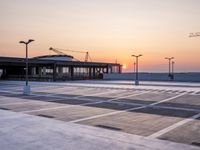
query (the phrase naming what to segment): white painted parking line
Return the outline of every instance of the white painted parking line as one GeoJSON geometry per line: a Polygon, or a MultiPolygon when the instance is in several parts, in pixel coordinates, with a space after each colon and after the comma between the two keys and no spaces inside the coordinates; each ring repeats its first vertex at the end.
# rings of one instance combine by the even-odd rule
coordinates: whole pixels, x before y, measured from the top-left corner
{"type": "Polygon", "coordinates": [[[139,107],[126,109],[124,110],[116,111],[112,112],[99,115],[97,115],[93,116],[80,119],[69,121],[70,122],[74,123],[82,121],[94,119],[102,117],[111,116],[109,115],[114,115],[125,112],[130,111],[136,110],[144,108],[146,108],[146,106],[141,106],[139,107]]]}
{"type": "MultiPolygon", "coordinates": [[[[74,123],[87,120],[94,119],[102,117],[111,116],[109,115],[114,115],[125,112],[130,111],[141,109],[146,108],[149,106],[153,106],[157,104],[160,104],[161,102],[160,103],[156,102],[148,105],[138,107],[132,108],[127,109],[113,112],[109,113],[101,114],[102,115],[97,115],[90,117],[88,117],[80,119],[69,121],[74,123]]],[[[163,100],[161,101],[164,102],[169,101],[176,98],[181,96],[185,94],[184,92],[183,94],[177,95],[173,97],[163,100]]]]}
{"type": "Polygon", "coordinates": [[[4,90],[0,90],[0,92],[2,92],[7,93],[12,95],[13,94],[20,94],[22,92],[17,92],[4,90]]]}
{"type": "Polygon", "coordinates": [[[26,102],[16,102],[12,103],[0,104],[0,106],[3,106],[16,105],[24,104],[34,102],[36,101],[28,101],[26,102]]]}
{"type": "Polygon", "coordinates": [[[200,113],[197,114],[191,117],[178,122],[172,125],[157,132],[147,137],[150,138],[156,138],[163,135],[164,134],[170,131],[171,131],[176,128],[183,125],[196,119],[200,117],[200,113]]]}
{"type": "Polygon", "coordinates": [[[59,89],[54,89],[50,88],[52,89],[48,89],[37,91],[35,92],[48,92],[48,93],[52,91],[56,93],[51,93],[51,95],[56,94],[65,94],[73,92],[77,93],[82,92],[86,92],[92,89],[91,88],[87,88],[83,89],[83,88],[78,89],[80,88],[76,89],[69,89],[69,91],[66,87],[66,89],[62,88],[64,89],[57,88],[59,89]]]}
{"type": "Polygon", "coordinates": [[[122,99],[127,98],[134,96],[137,96],[148,93],[151,91],[146,91],[144,92],[133,94],[128,95],[115,98],[108,100],[111,101],[122,99]]]}
{"type": "MultiPolygon", "coordinates": [[[[110,102],[114,100],[121,99],[127,97],[136,96],[137,95],[141,95],[145,93],[149,93],[147,92],[141,92],[143,93],[132,94],[128,96],[124,96],[116,98],[111,99],[107,101],[98,101],[85,103],[77,105],[71,105],[63,106],[53,107],[40,109],[36,110],[26,111],[22,111],[22,113],[28,113],[41,111],[54,110],[52,109],[66,108],[73,107],[90,105],[99,104],[105,102],[110,102]]],[[[79,99],[77,100],[81,100],[83,99],[79,99]]],[[[137,105],[141,106],[138,104],[137,104],[137,105]]]]}
{"type": "MultiPolygon", "coordinates": [[[[29,113],[41,111],[44,111],[57,109],[66,108],[77,106],[78,105],[66,105],[64,106],[52,107],[40,109],[27,111],[21,111],[21,113],[29,113]]],[[[80,106],[80,105],[79,104],[79,106],[80,106]]]]}
{"type": "Polygon", "coordinates": [[[112,91],[103,92],[91,94],[87,94],[79,96],[73,97],[73,99],[75,99],[89,96],[96,96],[110,93],[114,93],[118,91],[115,90],[115,91],[110,90],[112,91]]]}
{"type": "Polygon", "coordinates": [[[162,100],[148,105],[153,106],[164,102],[169,101],[182,96],[186,94],[187,93],[183,93],[178,95],[177,95],[173,97],[162,100]]]}

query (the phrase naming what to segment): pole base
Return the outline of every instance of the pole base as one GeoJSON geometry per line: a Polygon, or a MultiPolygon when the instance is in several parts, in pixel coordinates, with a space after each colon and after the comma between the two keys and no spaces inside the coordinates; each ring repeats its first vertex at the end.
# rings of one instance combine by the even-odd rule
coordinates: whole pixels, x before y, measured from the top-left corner
{"type": "Polygon", "coordinates": [[[137,80],[135,80],[135,85],[139,85],[139,81],[137,80]]]}
{"type": "Polygon", "coordinates": [[[23,94],[26,95],[30,95],[31,91],[30,85],[25,86],[27,85],[25,85],[23,89],[23,94]]]}

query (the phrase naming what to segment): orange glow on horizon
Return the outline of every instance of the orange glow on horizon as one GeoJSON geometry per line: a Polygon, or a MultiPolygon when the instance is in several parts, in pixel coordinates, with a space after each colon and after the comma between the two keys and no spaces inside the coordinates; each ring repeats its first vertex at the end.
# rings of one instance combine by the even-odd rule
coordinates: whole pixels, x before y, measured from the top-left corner
{"type": "Polygon", "coordinates": [[[124,70],[128,68],[127,67],[126,64],[123,64],[122,66],[122,70],[123,68],[124,70]]]}
{"type": "MultiPolygon", "coordinates": [[[[0,0],[1,19],[0,30],[1,35],[0,40],[0,56],[17,57],[25,57],[25,50],[24,46],[19,44],[20,40],[34,39],[35,41],[29,45],[29,57],[52,54],[55,54],[49,51],[49,47],[56,47],[62,49],[67,49],[83,51],[88,51],[91,57],[93,62],[101,62],[116,63],[125,64],[122,69],[126,72],[132,72],[134,69],[134,58],[130,55],[135,55],[142,54],[143,56],[139,58],[139,71],[158,72],[167,72],[168,66],[165,57],[175,57],[175,71],[190,72],[200,72],[200,37],[189,38],[188,34],[192,32],[199,32],[200,22],[199,16],[200,12],[200,1],[195,0],[189,1],[172,0],[164,1],[156,0],[152,2],[145,0],[130,0],[124,1],[108,0],[110,1],[88,0],[84,1],[82,0],[70,1],[62,0],[58,2],[50,0],[44,1],[33,1],[21,0],[21,2],[9,0],[0,0]]],[[[67,53],[82,61],[85,59],[85,54],[67,53]]]]}

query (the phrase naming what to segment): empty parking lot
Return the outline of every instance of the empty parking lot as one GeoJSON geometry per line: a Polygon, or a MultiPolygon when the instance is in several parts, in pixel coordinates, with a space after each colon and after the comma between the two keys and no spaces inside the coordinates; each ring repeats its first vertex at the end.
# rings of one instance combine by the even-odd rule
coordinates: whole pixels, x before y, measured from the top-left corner
{"type": "Polygon", "coordinates": [[[32,83],[32,94],[29,96],[22,95],[22,90],[23,86],[22,82],[2,82],[0,85],[0,109],[37,116],[88,126],[92,126],[109,130],[143,136],[150,139],[158,139],[182,143],[199,147],[200,143],[200,91],[199,87],[184,87],[184,86],[173,88],[169,86],[164,87],[156,86],[151,87],[143,85],[138,87],[127,84],[126,86],[120,86],[121,83],[116,85],[111,83],[101,84],[69,83],[54,83],[48,84],[32,83]]]}

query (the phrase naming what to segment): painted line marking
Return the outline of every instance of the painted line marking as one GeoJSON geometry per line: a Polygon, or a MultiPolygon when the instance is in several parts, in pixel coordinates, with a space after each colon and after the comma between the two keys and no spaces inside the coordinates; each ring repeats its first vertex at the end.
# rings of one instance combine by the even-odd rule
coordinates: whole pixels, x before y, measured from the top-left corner
{"type": "Polygon", "coordinates": [[[82,121],[94,119],[107,116],[113,115],[121,113],[128,111],[136,110],[144,108],[146,108],[146,106],[140,106],[142,107],[131,108],[119,111],[116,111],[108,113],[97,115],[93,116],[80,119],[69,121],[70,122],[74,123],[82,121]]]}
{"type": "Polygon", "coordinates": [[[89,94],[79,96],[73,97],[74,99],[79,98],[90,96],[94,96],[106,94],[110,93],[114,93],[118,91],[114,90],[110,90],[112,91],[103,92],[99,93],[89,94]]]}
{"type": "Polygon", "coordinates": [[[144,91],[146,92],[137,93],[124,96],[111,99],[108,101],[112,101],[121,99],[130,97],[135,96],[136,96],[144,94],[151,92],[149,91],[144,91]]]}
{"type": "Polygon", "coordinates": [[[197,114],[193,116],[178,122],[172,125],[157,132],[147,137],[150,138],[156,138],[163,135],[164,134],[170,131],[171,131],[176,128],[183,125],[196,119],[200,117],[200,113],[197,114]]]}
{"type": "MultiPolygon", "coordinates": [[[[69,108],[74,106],[78,106],[76,105],[66,105],[64,106],[52,107],[40,109],[27,111],[21,111],[21,113],[29,113],[41,111],[51,110],[63,108],[69,108]]],[[[79,106],[80,106],[80,105],[79,104],[79,106]]]]}
{"type": "MultiPolygon", "coordinates": [[[[85,88],[85,89],[82,88],[82,89],[71,89],[68,91],[68,89],[66,89],[66,92],[65,89],[62,89],[62,91],[60,91],[60,93],[59,92],[60,89],[55,89],[55,90],[52,89],[50,90],[48,89],[47,90],[44,90],[44,92],[56,91],[56,93],[51,93],[51,94],[68,94],[71,93],[72,91],[75,91],[75,93],[85,92],[93,89],[85,88]]],[[[36,92],[41,92],[41,91],[36,91],[36,92]]],[[[34,91],[35,92],[35,91],[34,91]]],[[[43,91],[42,92],[43,92],[43,91]]]]}
{"type": "Polygon", "coordinates": [[[97,115],[93,116],[80,119],[69,121],[70,122],[74,123],[82,121],[94,119],[102,117],[104,117],[117,114],[125,112],[130,111],[141,109],[146,108],[149,106],[153,106],[157,104],[159,104],[163,102],[169,101],[176,98],[181,96],[185,94],[186,93],[178,95],[177,95],[173,97],[160,101],[160,103],[156,102],[148,105],[138,107],[132,108],[127,109],[113,112],[109,113],[101,114],[102,115],[97,115]]]}
{"type": "MultiPolygon", "coordinates": [[[[125,96],[117,98],[115,98],[111,99],[107,101],[98,101],[85,103],[78,105],[74,105],[60,106],[56,107],[46,108],[36,110],[26,111],[20,111],[23,113],[27,113],[41,111],[52,110],[53,109],[66,108],[64,107],[69,108],[70,107],[71,108],[72,107],[85,106],[96,104],[98,104],[106,102],[110,102],[114,100],[124,98],[125,96]]],[[[132,94],[128,96],[130,97],[131,96],[140,95],[148,92],[144,92],[142,93],[132,94]]],[[[128,97],[127,95],[126,97],[128,97]]],[[[93,99],[92,101],[94,101],[93,99]]]]}
{"type": "Polygon", "coordinates": [[[16,94],[20,94],[21,92],[8,91],[4,90],[0,90],[0,92],[2,92],[7,93],[11,95],[16,94]]]}
{"type": "Polygon", "coordinates": [[[164,102],[169,101],[182,96],[186,94],[187,93],[183,93],[178,95],[177,95],[173,97],[162,100],[148,105],[153,106],[164,102]]]}
{"type": "Polygon", "coordinates": [[[27,102],[18,102],[12,103],[0,104],[0,106],[5,106],[14,105],[18,105],[26,103],[31,103],[36,101],[29,102],[31,101],[27,102]]]}

